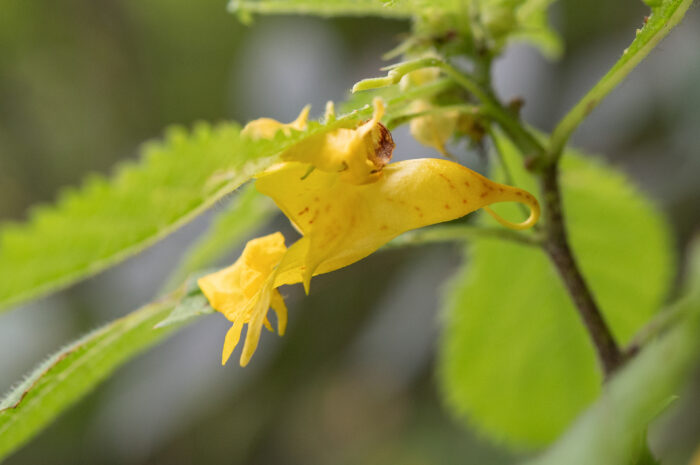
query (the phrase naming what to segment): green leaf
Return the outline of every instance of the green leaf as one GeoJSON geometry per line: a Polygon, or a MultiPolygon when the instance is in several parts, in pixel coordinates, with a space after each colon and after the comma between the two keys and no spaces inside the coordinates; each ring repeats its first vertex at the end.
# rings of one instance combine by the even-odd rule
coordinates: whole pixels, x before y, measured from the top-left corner
{"type": "Polygon", "coordinates": [[[111,180],[95,176],[89,177],[80,189],[69,189],[62,192],[56,205],[35,208],[26,224],[6,224],[0,231],[0,307],[7,307],[58,289],[102,270],[140,251],[192,219],[273,161],[272,157],[280,148],[245,142],[239,136],[239,127],[234,124],[224,124],[214,128],[201,124],[190,133],[179,128],[171,129],[163,143],[145,144],[141,161],[122,164],[111,180]]]}
{"type": "MultiPolygon", "coordinates": [[[[166,337],[196,316],[213,312],[206,299],[198,290],[196,277],[211,270],[193,273],[179,289],[161,301],[147,306],[84,337],[50,357],[0,402],[0,460],[25,442],[71,405],[86,394],[121,365],[166,337]]],[[[172,277],[184,276],[212,265],[218,258],[240,244],[242,239],[271,215],[270,203],[257,192],[252,185],[239,194],[228,209],[215,218],[209,230],[192,247],[185,256],[172,277]]]]}
{"type": "Polygon", "coordinates": [[[28,222],[23,224],[5,224],[0,230],[0,309],[49,293],[92,275],[146,248],[191,220],[276,160],[277,154],[306,138],[340,127],[353,125],[371,112],[371,108],[365,108],[325,124],[311,121],[304,132],[294,131],[286,136],[280,131],[273,140],[253,141],[239,137],[240,129],[236,124],[223,124],[213,128],[201,123],[190,133],[178,128],[170,130],[164,142],[145,144],[141,161],[124,163],[110,180],[96,176],[88,178],[83,187],[64,191],[55,205],[35,208],[28,222]]]}
{"type": "Polygon", "coordinates": [[[389,2],[378,0],[326,0],[322,1],[314,0],[230,0],[228,7],[229,11],[238,15],[243,22],[249,22],[252,14],[293,14],[316,15],[325,17],[336,16],[379,16],[391,18],[410,18],[414,10],[411,5],[403,2],[399,5],[395,2],[389,2]]]}
{"type": "Polygon", "coordinates": [[[645,440],[647,426],[677,393],[683,392],[682,388],[691,376],[700,356],[700,242],[694,249],[694,271],[689,284],[690,292],[669,311],[681,313],[683,317],[680,323],[667,334],[651,342],[609,383],[600,399],[582,415],[570,429],[543,455],[528,463],[532,465],[546,465],[633,464],[633,457],[639,457],[645,440]]]}
{"type": "Polygon", "coordinates": [[[170,312],[177,301],[175,294],[162,301],[146,306],[87,335],[56,353],[43,363],[0,402],[0,461],[27,441],[63,411],[86,394],[127,360],[172,333],[177,325],[154,331],[153,326],[170,312]]]}
{"type": "Polygon", "coordinates": [[[214,313],[216,311],[209,305],[208,301],[204,295],[200,293],[196,293],[183,299],[172,311],[168,316],[157,324],[154,328],[161,328],[176,324],[182,323],[191,319],[197,316],[214,313]]]}
{"type": "MultiPolygon", "coordinates": [[[[594,350],[582,323],[557,273],[543,252],[531,247],[488,239],[475,240],[469,251],[470,262],[454,281],[447,305],[448,312],[441,357],[441,378],[448,405],[486,435],[519,447],[534,447],[544,445],[556,438],[575,417],[599,395],[602,378],[594,350]]],[[[565,212],[572,246],[587,279],[617,340],[625,344],[660,306],[668,290],[673,267],[669,236],[664,218],[644,196],[620,173],[596,160],[571,151],[562,159],[562,180],[565,212]]],[[[536,192],[533,182],[522,168],[522,162],[512,145],[503,141],[504,154],[518,185],[536,192]]],[[[523,214],[514,205],[503,205],[498,210],[504,217],[517,218],[523,214]]]]}

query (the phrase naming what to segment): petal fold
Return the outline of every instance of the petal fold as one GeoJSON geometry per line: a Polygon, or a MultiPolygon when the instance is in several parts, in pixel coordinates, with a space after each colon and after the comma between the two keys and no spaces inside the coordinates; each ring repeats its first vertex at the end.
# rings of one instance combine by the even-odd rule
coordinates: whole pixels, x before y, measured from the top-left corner
{"type": "Polygon", "coordinates": [[[248,122],[241,132],[241,135],[255,140],[262,139],[272,139],[279,130],[283,131],[286,135],[290,135],[290,129],[301,131],[306,129],[309,112],[311,107],[308,105],[303,108],[298,116],[294,121],[285,124],[271,118],[261,118],[248,122]]]}

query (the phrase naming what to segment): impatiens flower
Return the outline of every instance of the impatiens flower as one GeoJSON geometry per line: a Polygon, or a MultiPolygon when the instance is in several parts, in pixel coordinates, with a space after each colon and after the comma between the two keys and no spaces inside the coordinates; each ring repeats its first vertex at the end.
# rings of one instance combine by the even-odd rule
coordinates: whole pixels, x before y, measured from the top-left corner
{"type": "Polygon", "coordinates": [[[308,293],[311,276],[347,266],[367,256],[403,232],[428,225],[455,219],[492,204],[502,202],[518,202],[526,204],[531,210],[530,218],[521,223],[512,223],[487,210],[502,224],[513,229],[525,229],[534,225],[539,217],[539,205],[534,196],[521,189],[497,183],[457,163],[438,159],[414,159],[386,165],[379,180],[371,184],[357,185],[346,183],[336,174],[315,171],[303,179],[307,167],[300,163],[284,163],[272,168],[258,178],[255,185],[260,192],[271,197],[304,237],[290,247],[280,266],[275,285],[303,282],[308,293]]]}
{"type": "MultiPolygon", "coordinates": [[[[420,143],[428,147],[434,148],[444,155],[448,155],[444,146],[455,131],[460,114],[455,110],[427,114],[412,118],[409,127],[411,135],[420,143]]],[[[413,71],[403,76],[400,82],[400,88],[404,91],[416,86],[424,85],[437,79],[442,71],[434,66],[413,71]]],[[[436,108],[428,99],[417,99],[412,102],[409,108],[410,113],[424,113],[436,108]]],[[[429,53],[425,57],[431,56],[437,58],[437,56],[429,53]]]]}
{"type": "MultiPolygon", "coordinates": [[[[390,133],[379,122],[384,110],[381,100],[374,100],[375,111],[372,119],[353,129],[343,128],[310,138],[282,154],[282,161],[257,177],[256,188],[271,197],[303,236],[287,250],[281,233],[277,233],[250,241],[239,258],[232,266],[202,278],[197,282],[213,308],[224,314],[233,324],[226,337],[221,362],[226,362],[239,341],[243,325],[249,325],[240,363],[245,367],[257,347],[263,324],[271,329],[266,316],[270,307],[277,313],[278,332],[283,335],[286,325],[287,309],[277,287],[301,282],[308,294],[312,276],[342,268],[362,259],[405,231],[461,217],[483,207],[503,225],[515,229],[524,229],[533,226],[539,218],[539,205],[534,196],[521,189],[497,183],[457,163],[436,159],[415,159],[387,165],[394,146],[390,133]],[[498,202],[520,202],[530,207],[530,217],[521,223],[511,223],[492,212],[487,206],[498,202]]],[[[287,125],[270,120],[254,120],[245,129],[249,137],[272,137],[277,130],[285,130],[300,122],[306,123],[306,108],[296,121],[287,125]]]]}
{"type": "Polygon", "coordinates": [[[287,319],[287,310],[283,299],[278,290],[274,288],[275,272],[278,265],[287,251],[282,234],[278,232],[248,242],[240,258],[232,265],[198,280],[198,285],[214,309],[220,312],[233,323],[225,338],[221,364],[225,364],[239,341],[243,325],[248,324],[247,335],[240,361],[241,366],[246,366],[257,347],[263,325],[272,329],[266,315],[270,307],[277,313],[278,333],[284,335],[287,319]]]}
{"type": "MultiPolygon", "coordinates": [[[[437,113],[428,114],[411,119],[410,126],[410,133],[417,141],[426,146],[436,148],[442,155],[447,155],[445,145],[455,131],[460,114],[456,109],[437,113]]],[[[426,100],[421,99],[413,102],[410,108],[411,112],[418,113],[429,111],[435,107],[426,100]]]]}
{"type": "MultiPolygon", "coordinates": [[[[402,91],[406,91],[413,87],[414,87],[426,84],[436,80],[440,76],[441,70],[436,67],[425,67],[405,74],[401,79],[399,83],[400,88],[402,91]]],[[[432,57],[435,58],[440,58],[435,54],[429,53],[422,57],[425,58],[432,57]]]]}
{"type": "Polygon", "coordinates": [[[340,173],[342,181],[354,184],[364,184],[373,182],[379,178],[382,169],[390,160],[395,145],[389,131],[379,122],[384,113],[384,105],[381,99],[373,100],[374,110],[373,117],[356,128],[340,128],[326,133],[311,137],[291,148],[282,154],[282,160],[306,163],[322,171],[333,173],[340,173]]]}

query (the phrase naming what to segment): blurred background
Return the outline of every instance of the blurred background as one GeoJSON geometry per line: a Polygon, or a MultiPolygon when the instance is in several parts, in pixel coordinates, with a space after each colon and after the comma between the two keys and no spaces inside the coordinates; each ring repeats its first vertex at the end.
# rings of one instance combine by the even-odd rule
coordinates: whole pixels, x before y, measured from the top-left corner
{"type": "MultiPolygon", "coordinates": [[[[446,284],[461,261],[458,246],[435,246],[378,253],[352,267],[315,279],[312,296],[302,299],[298,286],[287,290],[291,324],[284,339],[267,332],[250,367],[220,366],[221,345],[229,324],[221,315],[207,316],[127,365],[15,455],[7,464],[376,464],[509,464],[515,457],[457,424],[440,406],[434,374],[435,342],[440,330],[440,300],[446,284]]],[[[234,119],[243,122],[262,115],[290,121],[307,102],[319,116],[327,99],[342,100],[355,81],[379,74],[382,53],[394,47],[409,26],[407,22],[360,18],[259,17],[248,27],[226,12],[226,0],[122,0],[65,0],[59,1],[5,0],[0,18],[0,222],[24,219],[31,204],[51,201],[62,187],[78,184],[87,173],[108,173],[118,161],[136,158],[141,142],[159,136],[168,125],[234,119]]],[[[577,146],[603,156],[632,176],[669,216],[680,254],[700,224],[700,147],[697,134],[700,122],[700,8],[694,7],[684,21],[592,115],[572,139],[577,146]]],[[[5,391],[41,360],[70,340],[151,300],[180,254],[211,220],[211,212],[128,262],[58,294],[0,318],[0,391],[5,391]]],[[[554,4],[550,17],[567,45],[564,58],[550,63],[528,46],[513,45],[495,67],[497,91],[503,98],[524,97],[524,119],[547,131],[608,68],[633,38],[649,9],[639,0],[563,1],[554,4]]],[[[437,155],[411,141],[406,130],[398,129],[396,158],[437,155]]],[[[680,413],[666,422],[686,426],[698,418],[680,413]]],[[[284,218],[277,218],[265,229],[290,231],[284,218]]],[[[656,447],[670,449],[674,441],[661,437],[656,447]]],[[[680,411],[700,412],[700,402],[691,403],[680,411]]],[[[476,153],[463,156],[482,169],[476,153]]]]}

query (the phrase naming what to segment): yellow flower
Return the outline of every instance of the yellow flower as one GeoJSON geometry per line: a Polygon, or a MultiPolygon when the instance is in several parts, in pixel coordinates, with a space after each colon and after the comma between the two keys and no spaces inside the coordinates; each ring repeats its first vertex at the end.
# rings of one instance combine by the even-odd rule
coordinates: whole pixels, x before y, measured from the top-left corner
{"type": "MultiPolygon", "coordinates": [[[[445,144],[453,134],[456,128],[460,113],[456,110],[449,110],[436,113],[423,115],[411,119],[409,128],[412,135],[417,141],[426,146],[436,148],[442,155],[448,155],[445,148],[445,144]]],[[[435,107],[428,101],[423,99],[413,101],[410,107],[411,112],[418,113],[429,111],[435,107]]]]}
{"type": "Polygon", "coordinates": [[[241,366],[246,366],[257,347],[263,325],[272,330],[271,326],[267,318],[267,313],[270,306],[276,312],[278,324],[278,334],[284,335],[287,319],[287,309],[281,294],[274,288],[275,271],[286,252],[283,235],[278,232],[248,242],[240,258],[232,265],[198,280],[198,285],[214,309],[225,315],[233,324],[225,339],[222,356],[222,364],[225,364],[239,341],[244,323],[248,325],[247,335],[240,361],[241,366]]]}
{"type": "Polygon", "coordinates": [[[310,105],[306,105],[301,111],[297,118],[292,122],[285,124],[270,118],[261,118],[248,122],[241,132],[241,135],[255,140],[262,139],[272,139],[278,131],[282,130],[286,135],[290,135],[290,129],[301,131],[306,129],[308,116],[310,109],[310,105]]]}
{"type": "MultiPolygon", "coordinates": [[[[384,113],[384,105],[381,99],[377,98],[373,101],[374,109],[373,117],[355,128],[340,128],[318,135],[310,137],[281,154],[282,160],[303,162],[323,171],[341,173],[344,181],[355,184],[373,183],[381,174],[381,170],[390,160],[395,145],[389,131],[379,122],[384,113]]],[[[306,128],[310,106],[306,105],[294,122],[285,124],[270,118],[262,118],[251,121],[243,129],[241,134],[255,140],[273,138],[276,133],[281,130],[288,134],[290,129],[302,130],[306,128]]],[[[326,111],[326,119],[334,118],[334,108],[330,101],[326,111]]]]}
{"type": "MultiPolygon", "coordinates": [[[[281,156],[285,160],[258,176],[256,187],[262,193],[271,197],[303,236],[287,250],[280,232],[249,241],[240,258],[230,267],[202,278],[197,282],[213,308],[224,314],[234,324],[225,337],[221,364],[226,362],[239,341],[243,325],[248,324],[248,331],[240,361],[242,367],[247,364],[257,347],[263,325],[271,329],[267,314],[270,307],[277,313],[279,335],[285,332],[287,309],[277,287],[301,282],[308,294],[312,276],[342,268],[362,259],[405,231],[458,218],[483,207],[505,226],[517,229],[529,228],[535,224],[540,214],[539,204],[532,195],[521,189],[496,183],[457,163],[436,159],[415,159],[384,166],[389,160],[394,146],[391,136],[379,121],[384,110],[381,100],[376,100],[373,118],[354,129],[338,129],[303,142],[281,156]],[[499,202],[521,202],[530,208],[530,217],[521,223],[511,223],[492,212],[487,206],[499,202]],[[309,172],[310,165],[319,168],[309,172]]],[[[296,121],[287,125],[264,119],[251,122],[246,128],[250,137],[272,137],[276,131],[306,124],[306,108],[296,121]]]]}
{"type": "MultiPolygon", "coordinates": [[[[409,127],[411,135],[420,143],[425,146],[434,148],[444,155],[449,156],[444,146],[455,131],[459,117],[459,112],[454,110],[428,114],[411,119],[409,127]]],[[[413,87],[429,83],[437,79],[441,72],[439,68],[429,67],[410,72],[402,77],[399,85],[401,90],[405,91],[413,87]]],[[[427,112],[436,108],[428,99],[417,99],[412,102],[409,108],[410,113],[418,113],[427,112]]],[[[424,56],[439,58],[434,53],[429,53],[424,56]]]]}
{"type": "Polygon", "coordinates": [[[376,181],[381,175],[382,168],[390,161],[395,145],[389,131],[379,122],[384,113],[384,105],[381,99],[377,98],[373,100],[374,112],[372,118],[355,128],[340,128],[317,136],[313,136],[291,148],[282,154],[282,159],[286,161],[295,161],[309,164],[319,170],[331,173],[340,173],[341,179],[345,182],[355,184],[364,184],[376,181]]]}
{"type": "Polygon", "coordinates": [[[405,231],[458,218],[476,210],[498,202],[519,202],[528,205],[532,214],[524,222],[515,224],[503,219],[487,209],[501,224],[516,229],[524,229],[533,226],[539,217],[539,205],[534,196],[521,189],[496,183],[461,165],[450,161],[437,159],[416,159],[390,164],[384,168],[382,177],[372,184],[356,185],[344,182],[340,175],[315,171],[303,179],[308,167],[301,163],[282,163],[265,172],[256,182],[256,189],[272,198],[297,229],[303,234],[302,238],[290,247],[279,268],[274,286],[303,282],[307,293],[312,275],[336,270],[362,259],[405,231]]]}

